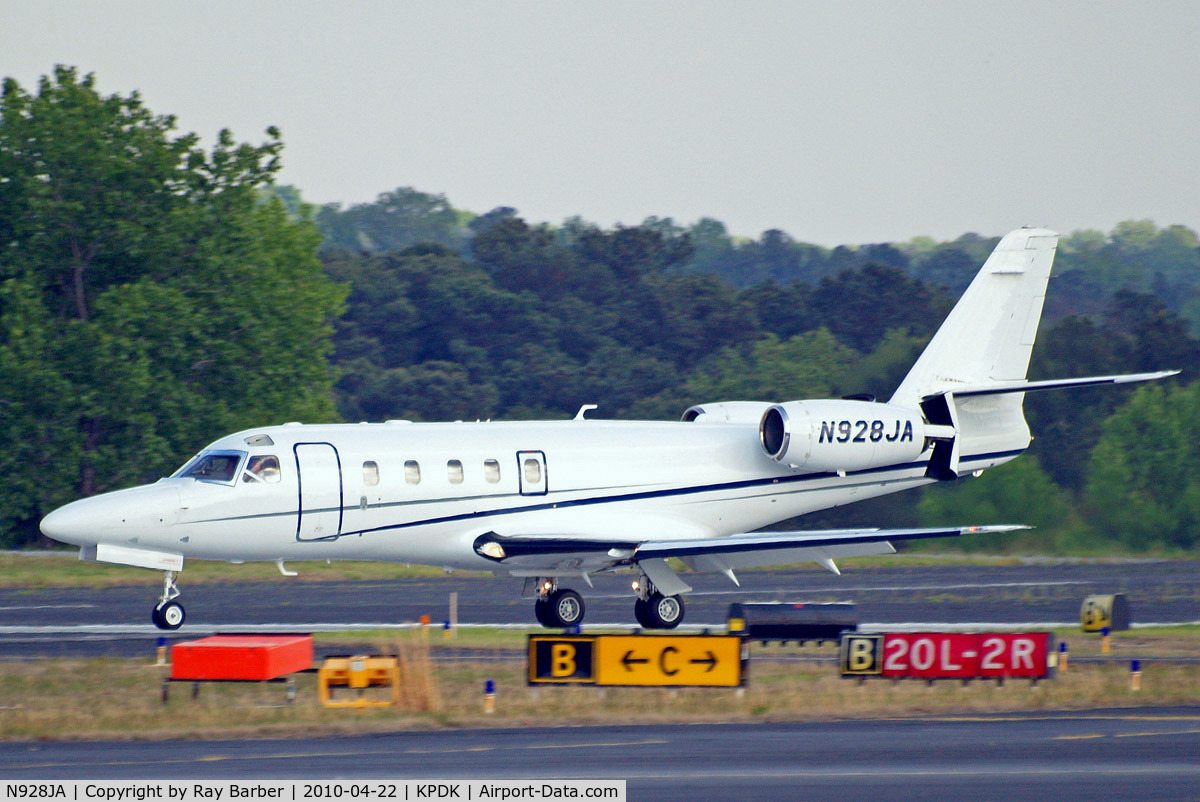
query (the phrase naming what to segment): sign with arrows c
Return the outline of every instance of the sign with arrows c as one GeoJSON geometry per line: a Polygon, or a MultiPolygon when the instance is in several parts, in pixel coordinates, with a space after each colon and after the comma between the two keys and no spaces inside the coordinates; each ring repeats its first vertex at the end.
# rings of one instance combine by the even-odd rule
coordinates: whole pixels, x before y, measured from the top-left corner
{"type": "Polygon", "coordinates": [[[599,635],[595,644],[595,660],[597,685],[714,686],[736,687],[742,683],[742,640],[735,636],[673,635],[599,635]]]}
{"type": "Polygon", "coordinates": [[[718,687],[738,687],[744,682],[743,640],[737,636],[685,635],[533,635],[529,636],[529,684],[587,684],[611,686],[718,687]]]}

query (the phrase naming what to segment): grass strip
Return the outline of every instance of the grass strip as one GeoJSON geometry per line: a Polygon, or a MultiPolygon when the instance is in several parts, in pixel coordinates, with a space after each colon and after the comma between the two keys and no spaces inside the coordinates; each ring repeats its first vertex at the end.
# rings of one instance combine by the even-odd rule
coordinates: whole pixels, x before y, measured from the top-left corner
{"type": "MultiPolygon", "coordinates": [[[[961,683],[948,681],[934,683],[842,680],[834,666],[769,659],[797,650],[832,655],[831,647],[756,647],[745,689],[695,689],[555,687],[527,687],[524,662],[480,660],[441,662],[431,659],[431,648],[446,648],[432,636],[413,633],[381,633],[371,651],[399,653],[405,678],[400,706],[361,710],[324,708],[318,700],[316,675],[296,675],[296,701],[286,704],[282,686],[262,683],[203,684],[195,700],[187,683],[174,683],[168,703],[161,702],[161,686],[169,670],[153,666],[153,655],[142,659],[47,660],[0,663],[0,740],[36,740],[288,737],[485,726],[509,727],[628,723],[638,721],[697,723],[764,720],[777,721],[1038,711],[1190,704],[1200,697],[1200,669],[1193,665],[1143,664],[1140,690],[1132,691],[1128,666],[1121,663],[1071,665],[1066,673],[1034,685],[1027,681],[961,683]],[[495,714],[484,713],[484,684],[490,678],[496,685],[495,714]]],[[[1113,654],[1200,654],[1200,638],[1192,627],[1114,636],[1113,654]]],[[[464,633],[454,648],[505,649],[525,644],[523,633],[464,633]]],[[[1071,654],[1088,654],[1099,645],[1074,633],[1071,654]]]]}

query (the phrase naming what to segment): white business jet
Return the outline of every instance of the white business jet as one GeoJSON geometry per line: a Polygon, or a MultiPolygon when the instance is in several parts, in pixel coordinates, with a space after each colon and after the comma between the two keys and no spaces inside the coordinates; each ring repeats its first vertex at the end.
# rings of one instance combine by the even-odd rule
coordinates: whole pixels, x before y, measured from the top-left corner
{"type": "Polygon", "coordinates": [[[1178,371],[1028,382],[1026,375],[1058,238],[1051,230],[1023,229],[1005,235],[888,403],[865,399],[724,402],[693,406],[679,422],[587,420],[585,406],[573,420],[536,422],[408,423],[270,426],[218,439],[173,475],[157,483],[79,500],[50,513],[40,525],[47,537],[81,546],[80,558],[162,570],[165,585],[151,617],[158,628],[177,629],[185,618],[174,579],[187,559],[274,562],[286,574],[285,561],[340,559],[395,561],[493,572],[523,578],[538,620],[547,627],[571,626],[584,619],[584,600],[565,584],[590,583],[591,573],[633,568],[634,616],[645,628],[673,628],[682,621],[688,584],[667,561],[675,557],[694,570],[722,573],[735,583],[738,568],[812,560],[837,574],[836,558],[893,553],[892,541],[1024,528],[1011,525],[931,528],[755,532],[763,526],[814,511],[979,472],[1018,457],[1032,439],[1021,408],[1025,391],[1154,380],[1178,371]]]}

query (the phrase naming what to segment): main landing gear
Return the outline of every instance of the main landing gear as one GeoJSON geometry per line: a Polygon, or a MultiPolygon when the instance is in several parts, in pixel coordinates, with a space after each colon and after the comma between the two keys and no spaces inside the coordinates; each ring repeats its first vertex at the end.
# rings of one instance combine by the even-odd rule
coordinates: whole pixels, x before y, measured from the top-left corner
{"type": "Polygon", "coordinates": [[[633,583],[634,590],[638,595],[634,608],[635,619],[645,629],[674,629],[682,622],[685,614],[685,608],[682,598],[678,595],[666,596],[657,590],[648,578],[644,575],[633,583]]]}
{"type": "Polygon", "coordinates": [[[153,610],[151,618],[155,626],[164,630],[176,630],[185,622],[185,611],[182,605],[174,600],[180,596],[180,592],[175,583],[175,571],[164,571],[164,578],[163,593],[153,610]]]}
{"type": "MultiPolygon", "coordinates": [[[[565,628],[580,624],[584,618],[585,606],[582,597],[575,591],[559,587],[555,578],[542,578],[537,580],[538,595],[535,604],[535,614],[539,623],[548,628],[565,628]]],[[[684,620],[685,610],[683,599],[678,595],[667,596],[658,591],[645,575],[633,583],[633,588],[638,597],[634,606],[634,614],[638,624],[645,629],[674,629],[684,620]]]]}
{"type": "Polygon", "coordinates": [[[539,582],[539,592],[535,607],[535,615],[539,623],[549,628],[568,627],[581,623],[585,612],[585,606],[581,595],[571,589],[559,589],[554,579],[544,579],[539,582]]]}

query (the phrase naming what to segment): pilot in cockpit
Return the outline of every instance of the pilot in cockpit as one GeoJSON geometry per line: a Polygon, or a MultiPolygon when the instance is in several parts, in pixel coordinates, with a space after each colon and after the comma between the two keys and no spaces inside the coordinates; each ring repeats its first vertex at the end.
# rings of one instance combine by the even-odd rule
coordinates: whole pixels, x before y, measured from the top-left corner
{"type": "Polygon", "coordinates": [[[244,481],[249,482],[255,480],[270,483],[277,483],[280,478],[280,468],[278,458],[274,456],[253,456],[248,461],[244,481]]]}

